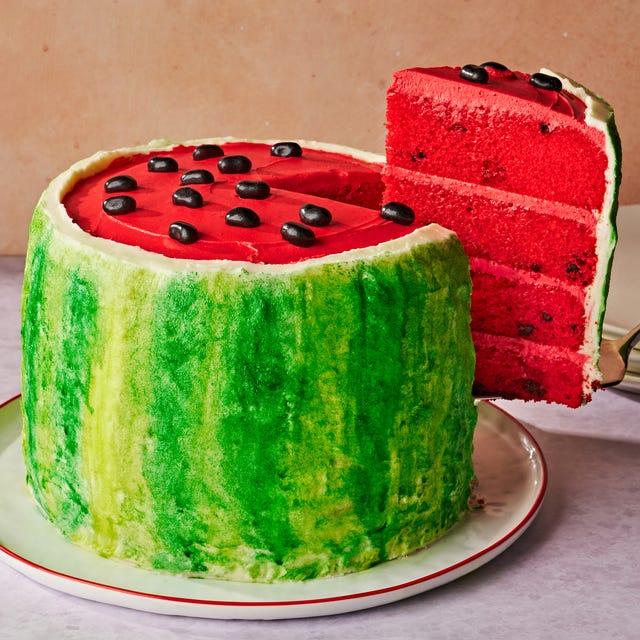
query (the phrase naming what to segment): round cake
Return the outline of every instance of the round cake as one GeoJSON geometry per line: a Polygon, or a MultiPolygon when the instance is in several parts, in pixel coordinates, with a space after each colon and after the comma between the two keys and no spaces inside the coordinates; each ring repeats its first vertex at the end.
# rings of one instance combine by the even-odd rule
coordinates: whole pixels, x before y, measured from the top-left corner
{"type": "Polygon", "coordinates": [[[165,143],[101,153],[76,164],[52,182],[37,205],[31,227],[23,300],[23,385],[24,449],[29,487],[45,515],[69,540],[102,554],[155,570],[244,581],[303,580],[359,570],[419,549],[451,528],[466,510],[472,477],[472,439],[476,416],[471,390],[475,361],[470,329],[470,280],[468,260],[456,235],[436,225],[421,226],[407,207],[397,202],[382,204],[381,158],[363,152],[313,143],[263,143],[216,139],[176,145],[165,143]]]}

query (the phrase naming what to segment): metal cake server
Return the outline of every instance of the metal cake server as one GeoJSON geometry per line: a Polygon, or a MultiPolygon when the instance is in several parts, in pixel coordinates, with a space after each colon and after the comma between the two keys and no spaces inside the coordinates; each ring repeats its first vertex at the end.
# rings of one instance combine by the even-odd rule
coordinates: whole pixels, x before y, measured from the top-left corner
{"type": "Polygon", "coordinates": [[[602,339],[600,351],[599,367],[603,375],[601,385],[603,387],[609,387],[614,386],[621,382],[625,376],[627,368],[629,355],[636,342],[640,341],[640,324],[638,324],[626,334],[616,339],[602,339]]]}

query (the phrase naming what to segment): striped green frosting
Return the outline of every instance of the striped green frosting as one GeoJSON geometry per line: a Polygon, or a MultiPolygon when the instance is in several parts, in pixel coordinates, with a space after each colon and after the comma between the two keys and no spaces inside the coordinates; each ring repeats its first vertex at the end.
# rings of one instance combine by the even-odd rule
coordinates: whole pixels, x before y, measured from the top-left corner
{"type": "Polygon", "coordinates": [[[362,569],[421,547],[453,526],[466,508],[473,471],[471,460],[475,410],[470,392],[475,364],[469,328],[470,279],[467,260],[455,235],[447,235],[437,241],[407,242],[406,249],[359,259],[313,263],[306,268],[273,272],[221,269],[163,270],[120,258],[70,239],[55,226],[42,205],[33,218],[23,300],[23,376],[24,448],[29,486],[43,511],[65,536],[106,556],[126,559],[156,569],[254,581],[297,580],[362,569]]]}

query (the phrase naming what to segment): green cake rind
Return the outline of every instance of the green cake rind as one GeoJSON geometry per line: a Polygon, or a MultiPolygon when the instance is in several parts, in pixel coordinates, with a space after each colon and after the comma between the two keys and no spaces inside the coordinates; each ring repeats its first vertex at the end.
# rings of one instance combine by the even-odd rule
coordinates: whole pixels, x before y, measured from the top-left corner
{"type": "Polygon", "coordinates": [[[43,200],[33,216],[25,279],[23,318],[24,445],[29,485],[46,515],[67,537],[106,556],[127,559],[145,567],[241,580],[297,580],[357,570],[420,548],[449,529],[466,509],[472,475],[472,439],[476,413],[470,392],[475,361],[469,327],[470,283],[467,260],[455,235],[423,228],[374,252],[353,252],[270,273],[210,266],[162,271],[83,244],[56,227],[43,200]]]}

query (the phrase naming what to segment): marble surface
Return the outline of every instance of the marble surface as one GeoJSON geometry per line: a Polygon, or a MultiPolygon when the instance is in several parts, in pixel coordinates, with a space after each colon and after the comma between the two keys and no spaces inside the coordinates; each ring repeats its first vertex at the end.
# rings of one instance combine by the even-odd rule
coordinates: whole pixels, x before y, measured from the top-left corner
{"type": "MultiPolygon", "coordinates": [[[[384,607],[330,617],[277,621],[224,621],[156,615],[83,600],[41,586],[0,562],[0,640],[38,639],[42,638],[110,640],[129,638],[144,640],[219,638],[348,638],[352,640],[379,638],[477,638],[499,640],[503,638],[628,639],[640,637],[640,546],[637,541],[640,527],[640,396],[609,390],[598,392],[590,404],[577,410],[518,402],[499,402],[500,406],[524,423],[542,447],[550,472],[546,499],[534,523],[515,544],[485,566],[453,582],[423,594],[384,607]]],[[[19,393],[19,303],[23,264],[22,258],[0,258],[0,402],[19,393]]]]}

